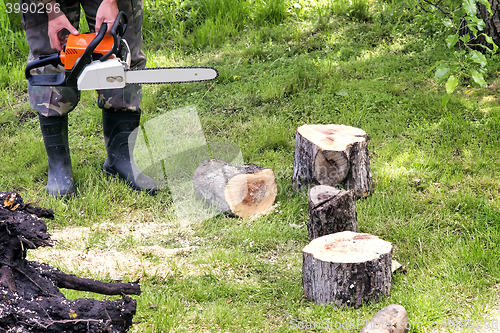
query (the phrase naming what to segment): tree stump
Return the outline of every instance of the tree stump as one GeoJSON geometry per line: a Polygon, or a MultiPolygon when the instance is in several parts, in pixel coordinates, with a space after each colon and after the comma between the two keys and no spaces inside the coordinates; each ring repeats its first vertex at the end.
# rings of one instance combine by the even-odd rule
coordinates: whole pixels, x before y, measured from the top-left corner
{"type": "Polygon", "coordinates": [[[359,333],[402,333],[406,332],[407,328],[408,320],[408,316],[407,312],[403,306],[396,304],[392,304],[385,307],[376,313],[376,314],[366,325],[359,333]]]}
{"type": "Polygon", "coordinates": [[[318,185],[311,188],[308,192],[309,211],[308,232],[310,241],[316,238],[333,233],[345,231],[351,231],[356,232],[358,231],[356,215],[356,203],[353,191],[343,191],[327,185],[318,185]]]}
{"type": "Polygon", "coordinates": [[[352,306],[359,308],[364,302],[369,301],[377,303],[381,297],[390,293],[392,286],[391,266],[392,254],[392,244],[382,240],[375,236],[364,233],[356,233],[349,231],[345,231],[320,237],[313,240],[303,249],[303,285],[305,296],[310,300],[320,304],[334,304],[339,307],[352,306]]]}
{"type": "Polygon", "coordinates": [[[196,169],[193,175],[193,186],[195,191],[200,197],[213,206],[220,212],[224,212],[241,217],[247,217],[265,212],[268,209],[273,205],[277,194],[277,186],[275,180],[274,172],[270,169],[262,167],[252,164],[240,166],[236,166],[218,159],[204,160],[201,165],[196,169]]]}
{"type": "Polygon", "coordinates": [[[349,126],[329,124],[331,125],[303,125],[297,129],[294,157],[292,183],[294,189],[300,190],[317,184],[335,186],[342,184],[348,189],[353,191],[357,198],[368,196],[373,191],[369,155],[367,147],[367,135],[363,130],[349,126]]]}
{"type": "Polygon", "coordinates": [[[80,278],[60,271],[47,265],[25,260],[27,250],[52,245],[45,222],[41,217],[53,218],[53,211],[25,204],[20,195],[14,192],[0,192],[0,332],[19,332],[50,333],[70,332],[77,333],[110,332],[117,333],[126,332],[132,324],[132,319],[136,311],[136,301],[124,294],[140,295],[141,291],[138,282],[130,283],[106,283],[90,279],[80,278]],[[122,295],[122,299],[98,301],[93,299],[67,300],[58,288],[64,288],[101,293],[109,295],[122,295]]]}

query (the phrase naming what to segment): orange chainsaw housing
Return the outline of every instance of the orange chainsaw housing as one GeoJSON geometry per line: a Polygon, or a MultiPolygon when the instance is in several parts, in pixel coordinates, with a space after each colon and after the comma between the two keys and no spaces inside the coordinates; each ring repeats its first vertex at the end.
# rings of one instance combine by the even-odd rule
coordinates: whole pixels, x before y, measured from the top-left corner
{"type": "MultiPolygon", "coordinates": [[[[71,34],[68,37],[65,49],[60,52],[60,62],[64,65],[66,70],[71,70],[75,64],[77,60],[81,57],[85,50],[92,40],[97,36],[94,32],[89,34],[80,34],[76,36],[71,34]]],[[[113,47],[114,43],[114,38],[110,35],[105,35],[102,41],[98,45],[95,49],[93,53],[96,53],[104,55],[110,51],[113,47]]],[[[113,59],[113,56],[109,57],[113,59]]]]}

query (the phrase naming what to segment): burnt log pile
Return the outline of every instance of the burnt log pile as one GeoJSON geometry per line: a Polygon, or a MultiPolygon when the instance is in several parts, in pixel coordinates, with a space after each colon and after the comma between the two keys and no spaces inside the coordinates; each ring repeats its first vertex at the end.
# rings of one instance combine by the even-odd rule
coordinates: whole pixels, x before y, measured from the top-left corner
{"type": "Polygon", "coordinates": [[[52,246],[53,244],[47,231],[46,223],[42,218],[54,219],[54,211],[24,203],[22,197],[15,192],[0,192],[0,332],[75,332],[126,332],[132,324],[132,319],[136,311],[136,301],[125,294],[139,295],[141,291],[138,282],[130,283],[106,283],[90,279],[82,278],[62,272],[46,264],[26,260],[27,250],[45,246],[52,246]],[[63,288],[100,293],[107,295],[122,295],[122,299],[101,301],[86,298],[68,300],[58,288],[63,288]]]}

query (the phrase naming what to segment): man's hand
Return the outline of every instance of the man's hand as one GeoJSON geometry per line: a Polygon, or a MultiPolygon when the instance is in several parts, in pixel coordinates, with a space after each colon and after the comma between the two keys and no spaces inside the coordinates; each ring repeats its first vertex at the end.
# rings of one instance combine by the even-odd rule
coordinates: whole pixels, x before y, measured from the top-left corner
{"type": "Polygon", "coordinates": [[[103,0],[97,11],[96,18],[96,23],[95,27],[96,33],[98,33],[103,23],[107,23],[107,33],[109,33],[115,20],[118,15],[119,11],[118,9],[116,0],[103,0]]]}
{"type": "MultiPolygon", "coordinates": [[[[65,38],[59,34],[63,29],[67,29],[71,34],[75,35],[79,34],[78,30],[73,27],[67,18],[62,12],[56,13],[52,11],[48,13],[48,34],[51,48],[60,51],[63,47],[66,42],[67,37],[65,38]]],[[[57,2],[54,0],[50,2],[53,9],[57,2]]]]}

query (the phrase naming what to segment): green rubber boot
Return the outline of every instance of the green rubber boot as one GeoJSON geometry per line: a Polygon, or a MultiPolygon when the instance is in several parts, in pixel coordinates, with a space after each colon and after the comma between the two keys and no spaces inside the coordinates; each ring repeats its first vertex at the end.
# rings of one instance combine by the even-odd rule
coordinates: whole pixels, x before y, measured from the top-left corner
{"type": "Polygon", "coordinates": [[[150,194],[155,194],[157,189],[157,185],[156,181],[140,172],[135,165],[130,155],[132,151],[133,147],[129,147],[129,139],[131,143],[135,142],[135,138],[131,137],[131,133],[140,125],[140,112],[119,111],[103,109],[103,130],[107,153],[107,158],[103,166],[105,172],[110,176],[117,176],[124,181],[134,189],[139,191],[143,190],[150,194]]]}
{"type": "Polygon", "coordinates": [[[75,191],[73,178],[68,140],[68,116],[66,115],[59,117],[46,117],[39,115],[40,126],[48,158],[48,181],[46,189],[49,195],[57,197],[64,197],[71,196],[75,191]]]}

